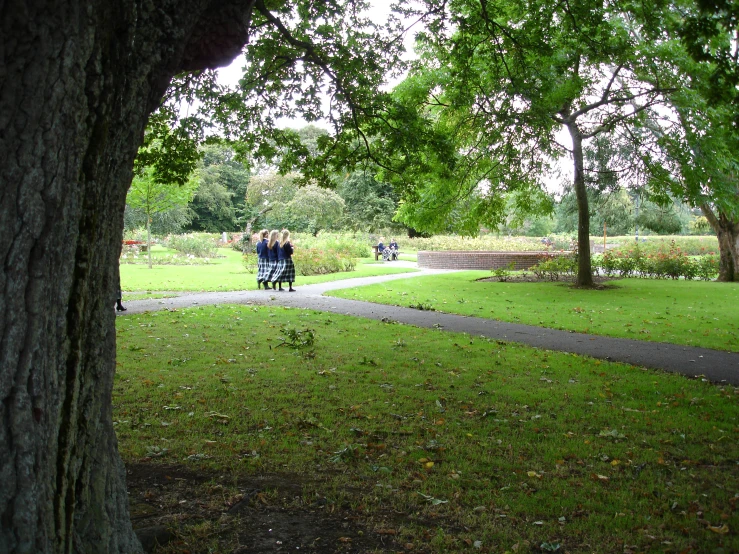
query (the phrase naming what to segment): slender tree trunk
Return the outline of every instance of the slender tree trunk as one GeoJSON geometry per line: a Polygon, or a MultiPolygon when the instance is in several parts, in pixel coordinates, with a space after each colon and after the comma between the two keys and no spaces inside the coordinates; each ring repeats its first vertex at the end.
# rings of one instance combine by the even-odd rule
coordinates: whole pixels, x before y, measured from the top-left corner
{"type": "Polygon", "coordinates": [[[148,267],[150,269],[152,269],[152,265],[151,244],[151,232],[150,228],[151,224],[151,219],[147,214],[147,245],[148,267]]]}
{"type": "Polygon", "coordinates": [[[574,178],[573,183],[576,195],[578,211],[578,267],[576,285],[584,287],[592,287],[594,283],[592,273],[590,247],[590,222],[589,207],[584,172],[584,160],[581,131],[575,121],[565,123],[572,139],[573,148],[574,178]]]}
{"type": "Polygon", "coordinates": [[[239,52],[246,39],[246,26],[251,2],[196,0],[58,0],[7,0],[0,3],[0,285],[0,553],[133,553],[141,551],[129,520],[125,476],[112,423],[111,399],[115,360],[115,326],[113,305],[126,193],[132,177],[132,164],[150,112],[156,107],[175,72],[224,64],[239,52]]]}
{"type": "Polygon", "coordinates": [[[739,220],[734,219],[719,211],[717,216],[709,205],[703,204],[701,209],[717,235],[719,246],[720,261],[718,281],[731,282],[739,281],[739,220]]]}

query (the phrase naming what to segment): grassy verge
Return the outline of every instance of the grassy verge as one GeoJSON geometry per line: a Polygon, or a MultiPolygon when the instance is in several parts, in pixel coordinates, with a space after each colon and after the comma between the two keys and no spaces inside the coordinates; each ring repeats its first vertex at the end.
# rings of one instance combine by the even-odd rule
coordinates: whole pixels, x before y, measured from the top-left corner
{"type": "Polygon", "coordinates": [[[402,306],[424,305],[439,311],[594,334],[697,346],[732,351],[739,351],[739,301],[739,283],[626,279],[609,282],[605,290],[581,290],[562,283],[542,282],[534,283],[477,281],[483,277],[490,277],[490,272],[468,271],[458,273],[419,277],[414,279],[334,291],[328,294],[334,296],[402,306]]]}
{"type": "MultiPolygon", "coordinates": [[[[407,550],[421,552],[503,551],[622,552],[729,552],[739,550],[737,502],[739,487],[739,390],[641,369],[463,335],[302,310],[223,306],[117,317],[118,365],[112,401],[121,454],[129,464],[176,467],[218,475],[294,475],[301,491],[286,499],[267,490],[258,501],[281,510],[319,505],[327,514],[343,506],[366,534],[387,536],[407,550]]],[[[221,523],[228,504],[212,496],[200,502],[211,507],[214,532],[203,532],[204,520],[174,520],[191,551],[229,551],[233,544],[221,523]]]]}
{"type": "MultiPolygon", "coordinates": [[[[256,289],[256,274],[247,272],[242,262],[241,253],[229,248],[223,248],[218,251],[224,257],[213,259],[210,263],[195,265],[155,265],[150,270],[146,264],[122,264],[120,268],[123,291],[137,293],[137,298],[155,298],[151,293],[166,291],[223,291],[256,289]]],[[[416,271],[408,268],[402,268],[389,264],[379,265],[363,263],[371,259],[359,259],[355,271],[305,277],[298,275],[296,283],[302,285],[343,279],[416,271]]],[[[167,251],[160,246],[151,253],[161,255],[167,251]]],[[[124,298],[135,299],[127,294],[124,298]]]]}

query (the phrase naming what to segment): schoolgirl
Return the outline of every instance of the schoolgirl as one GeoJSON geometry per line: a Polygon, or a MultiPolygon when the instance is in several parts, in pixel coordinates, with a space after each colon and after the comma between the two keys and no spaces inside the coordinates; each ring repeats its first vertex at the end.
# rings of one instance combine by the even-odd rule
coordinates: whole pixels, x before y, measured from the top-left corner
{"type": "Polygon", "coordinates": [[[265,286],[268,290],[270,287],[266,284],[271,280],[273,289],[276,288],[277,282],[278,258],[279,247],[280,245],[278,240],[280,231],[276,230],[272,230],[269,235],[269,239],[267,245],[268,253],[268,257],[270,265],[270,269],[266,279],[265,280],[265,286]]]}
{"type": "Polygon", "coordinates": [[[257,277],[258,289],[260,289],[263,282],[266,290],[270,289],[267,279],[270,271],[270,266],[268,248],[268,240],[269,230],[264,229],[259,232],[259,240],[256,245],[256,251],[258,256],[257,273],[257,277]]]}
{"type": "Polygon", "coordinates": [[[282,282],[288,282],[289,286],[288,292],[296,292],[292,285],[295,280],[295,269],[292,257],[294,250],[290,240],[290,232],[286,229],[282,231],[281,244],[278,255],[279,259],[278,263],[277,278],[279,285],[279,291],[283,291],[282,282]]]}

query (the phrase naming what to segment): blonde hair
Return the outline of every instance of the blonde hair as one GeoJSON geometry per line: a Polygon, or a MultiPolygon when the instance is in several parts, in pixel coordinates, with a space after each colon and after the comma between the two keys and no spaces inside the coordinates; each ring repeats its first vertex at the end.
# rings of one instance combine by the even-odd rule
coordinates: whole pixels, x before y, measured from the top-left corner
{"type": "Polygon", "coordinates": [[[268,237],[269,233],[270,232],[266,229],[264,229],[260,231],[259,234],[260,239],[264,239],[268,237]]]}
{"type": "Polygon", "coordinates": [[[279,232],[278,230],[272,230],[269,235],[269,239],[268,246],[269,249],[272,249],[274,245],[278,238],[279,232]]]}
{"type": "Polygon", "coordinates": [[[290,231],[286,229],[285,228],[282,232],[282,244],[283,244],[289,241],[290,235],[290,231]]]}

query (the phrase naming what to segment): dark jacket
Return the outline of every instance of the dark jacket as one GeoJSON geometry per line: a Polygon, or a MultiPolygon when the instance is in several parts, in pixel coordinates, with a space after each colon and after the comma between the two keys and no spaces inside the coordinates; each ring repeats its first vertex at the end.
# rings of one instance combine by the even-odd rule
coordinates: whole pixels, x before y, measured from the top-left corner
{"type": "Polygon", "coordinates": [[[279,254],[280,246],[279,241],[275,241],[273,245],[272,249],[267,248],[268,252],[268,255],[270,262],[277,262],[279,258],[279,254]]]}
{"type": "Polygon", "coordinates": [[[278,260],[285,260],[290,259],[294,251],[291,242],[287,241],[283,246],[278,249],[278,260]]]}
{"type": "Polygon", "coordinates": [[[265,260],[269,259],[268,249],[267,245],[269,240],[265,239],[257,243],[256,248],[257,253],[259,258],[265,260]]]}

